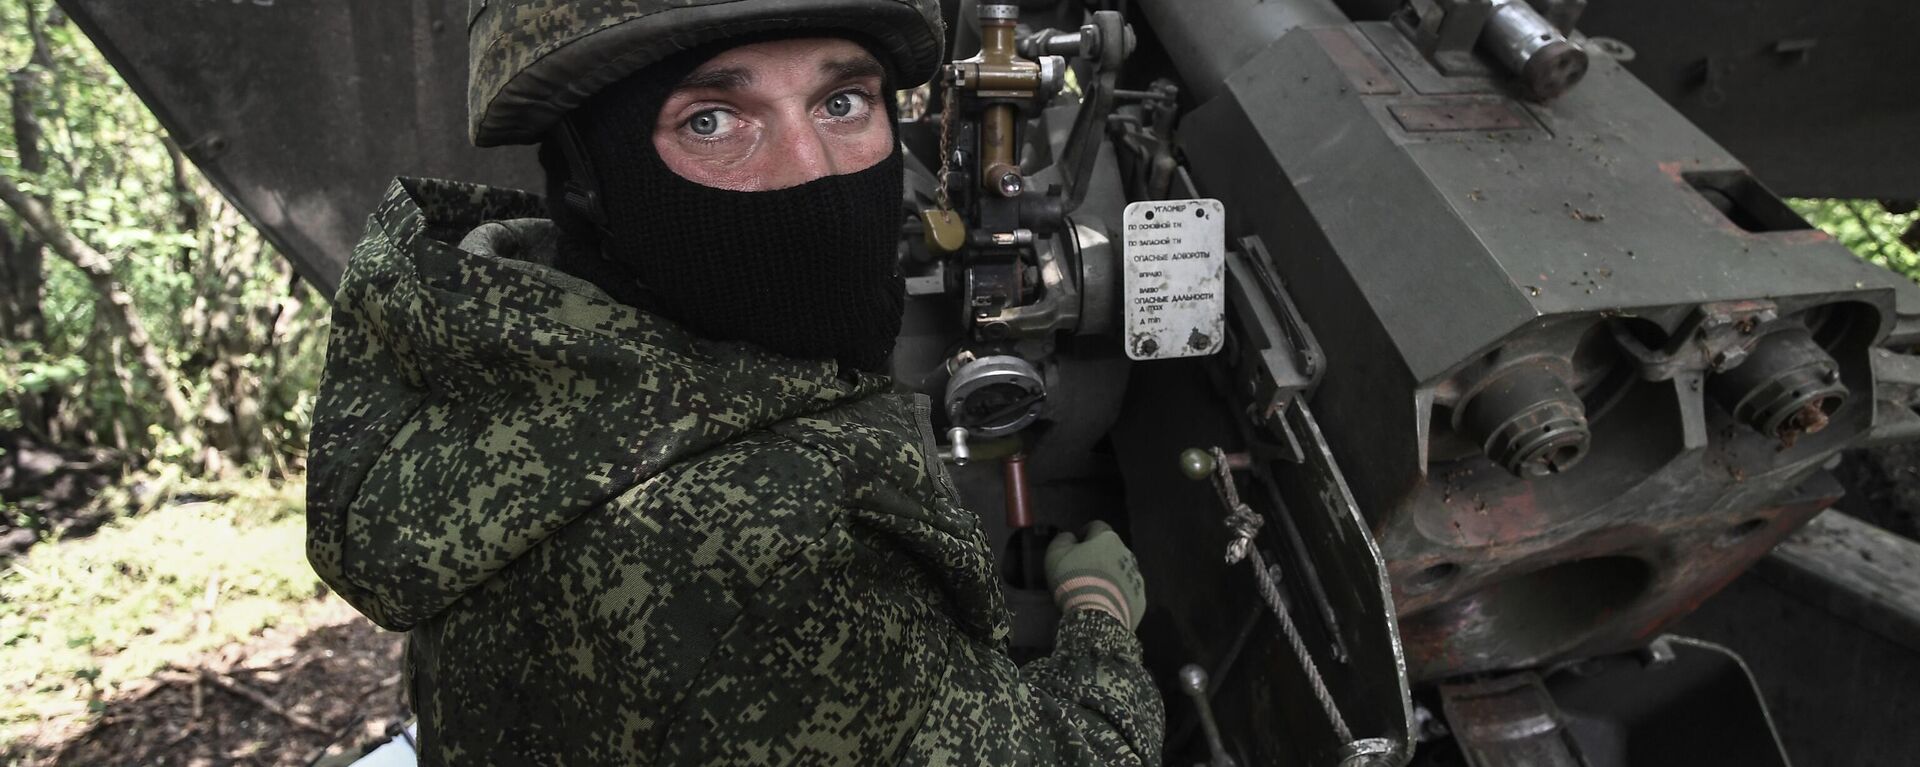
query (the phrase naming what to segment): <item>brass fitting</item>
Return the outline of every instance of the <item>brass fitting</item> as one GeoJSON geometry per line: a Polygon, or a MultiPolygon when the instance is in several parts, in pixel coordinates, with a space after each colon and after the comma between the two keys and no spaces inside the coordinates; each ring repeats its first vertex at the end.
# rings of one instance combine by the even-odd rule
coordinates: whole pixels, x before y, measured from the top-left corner
{"type": "Polygon", "coordinates": [[[975,57],[948,65],[946,72],[948,85],[989,102],[983,111],[980,136],[980,185],[990,193],[1004,197],[1018,197],[1027,186],[1018,169],[1016,133],[1018,103],[1042,101],[1057,93],[1064,80],[1064,59],[1051,55],[1037,61],[1020,56],[1016,31],[1019,17],[1018,6],[1007,4],[981,4],[978,12],[983,48],[975,57]]]}

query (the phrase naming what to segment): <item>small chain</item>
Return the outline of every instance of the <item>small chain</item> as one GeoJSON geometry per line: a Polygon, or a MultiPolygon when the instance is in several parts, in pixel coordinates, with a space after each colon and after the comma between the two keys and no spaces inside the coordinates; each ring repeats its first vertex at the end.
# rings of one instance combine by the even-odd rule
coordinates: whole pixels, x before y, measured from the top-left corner
{"type": "Polygon", "coordinates": [[[936,191],[936,202],[941,211],[949,212],[953,210],[948,190],[952,161],[952,127],[954,119],[956,86],[949,80],[945,82],[940,134],[940,168],[938,174],[938,187],[936,191]]]}

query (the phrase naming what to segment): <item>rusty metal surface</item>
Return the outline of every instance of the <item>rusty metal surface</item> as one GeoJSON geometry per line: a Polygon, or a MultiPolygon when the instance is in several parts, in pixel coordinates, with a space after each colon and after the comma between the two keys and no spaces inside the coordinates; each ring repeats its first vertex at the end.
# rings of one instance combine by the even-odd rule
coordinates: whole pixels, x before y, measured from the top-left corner
{"type": "Polygon", "coordinates": [[[1538,675],[1532,672],[1519,672],[1499,677],[1439,686],[1439,690],[1448,725],[1467,763],[1473,767],[1586,767],[1562,714],[1538,675]]]}
{"type": "Polygon", "coordinates": [[[1515,130],[1540,127],[1517,102],[1501,98],[1471,97],[1456,97],[1426,102],[1402,102],[1389,105],[1388,109],[1402,128],[1410,132],[1470,131],[1515,130]]]}
{"type": "Polygon", "coordinates": [[[403,175],[440,177],[524,187],[538,182],[538,170],[529,149],[477,150],[465,140],[466,0],[391,0],[384,2],[313,3],[287,0],[134,2],[111,0],[59,0],[61,6],[89,35],[200,169],[323,294],[331,295],[352,246],[392,177],[403,175]]]}
{"type": "MultiPolygon", "coordinates": [[[[1422,58],[1374,46],[1392,66],[1397,94],[1352,88],[1357,58],[1317,30],[1283,36],[1228,77],[1219,95],[1185,118],[1182,137],[1195,187],[1237,212],[1234,236],[1259,235],[1326,351],[1329,367],[1313,402],[1388,564],[1412,680],[1419,681],[1618,651],[1643,644],[1700,604],[1840,493],[1819,466],[1840,449],[1863,440],[1876,422],[1870,349],[1916,311],[1912,284],[1872,266],[1788,215],[1725,149],[1688,124],[1617,64],[1599,60],[1583,84],[1551,104],[1526,107],[1532,127],[1505,131],[1409,131],[1394,111],[1435,97],[1501,99],[1497,84],[1436,73],[1422,58]],[[1491,371],[1531,360],[1559,371],[1581,396],[1592,444],[1577,467],[1523,479],[1487,459],[1450,419],[1491,371]],[[1785,327],[1804,324],[1833,361],[1832,379],[1852,393],[1816,435],[1765,435],[1716,404],[1707,391],[1757,338],[1785,327]],[[1749,323],[1728,313],[1760,298],[1771,307],[1749,323]],[[1731,337],[1692,335],[1725,313],[1731,337]]],[[[1359,24],[1366,45],[1398,32],[1359,24]]]]}

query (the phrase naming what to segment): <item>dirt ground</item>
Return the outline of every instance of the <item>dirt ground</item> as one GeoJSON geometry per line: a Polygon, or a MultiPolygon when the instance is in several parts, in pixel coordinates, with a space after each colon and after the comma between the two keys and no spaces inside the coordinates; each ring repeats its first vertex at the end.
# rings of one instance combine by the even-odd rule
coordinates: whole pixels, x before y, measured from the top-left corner
{"type": "Polygon", "coordinates": [[[338,599],[330,597],[307,607],[307,628],[300,631],[271,630],[244,643],[234,643],[168,669],[97,703],[98,716],[90,726],[51,720],[0,755],[0,763],[35,766],[50,765],[258,766],[298,767],[343,754],[358,755],[363,747],[386,741],[391,727],[405,719],[399,675],[401,636],[379,630],[338,599]]]}
{"type": "Polygon", "coordinates": [[[99,527],[111,515],[87,502],[122,475],[122,460],[107,451],[62,450],[41,445],[20,431],[0,431],[0,501],[18,505],[18,515],[34,521],[33,527],[16,526],[13,515],[0,516],[0,567],[41,540],[84,535],[99,527]]]}

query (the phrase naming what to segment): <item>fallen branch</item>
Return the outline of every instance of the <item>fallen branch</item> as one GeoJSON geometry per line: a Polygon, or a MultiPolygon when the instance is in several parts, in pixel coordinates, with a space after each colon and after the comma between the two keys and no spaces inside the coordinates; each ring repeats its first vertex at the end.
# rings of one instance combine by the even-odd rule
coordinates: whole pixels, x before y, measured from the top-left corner
{"type": "Polygon", "coordinates": [[[350,721],[329,736],[328,740],[316,749],[305,756],[301,763],[307,767],[313,767],[317,764],[354,728],[361,726],[365,721],[366,717],[364,713],[360,713],[353,716],[350,721]]]}
{"type": "Polygon", "coordinates": [[[192,675],[179,681],[186,682],[198,679],[225,691],[248,700],[299,728],[316,735],[330,736],[332,731],[316,722],[283,706],[267,695],[234,679],[230,676],[203,667],[191,671],[174,667],[180,672],[179,676],[192,675]]]}
{"type": "Polygon", "coordinates": [[[201,723],[197,722],[189,722],[185,728],[179,733],[167,741],[166,747],[170,749],[176,747],[183,742],[199,733],[201,723]]]}

